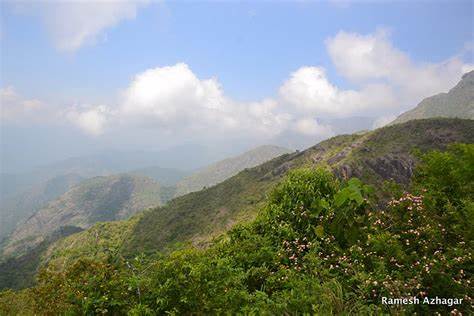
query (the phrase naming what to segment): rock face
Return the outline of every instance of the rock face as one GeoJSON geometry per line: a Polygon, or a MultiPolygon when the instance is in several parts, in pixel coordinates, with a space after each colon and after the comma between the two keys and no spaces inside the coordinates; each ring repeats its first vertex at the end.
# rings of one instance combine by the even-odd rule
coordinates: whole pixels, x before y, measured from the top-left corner
{"type": "Polygon", "coordinates": [[[246,152],[238,156],[226,159],[213,164],[206,167],[185,178],[178,183],[175,196],[180,196],[191,192],[198,191],[206,187],[209,187],[221,182],[235,175],[246,168],[251,168],[270,160],[278,156],[291,152],[289,149],[276,146],[265,145],[267,146],[261,146],[246,152]]]}
{"type": "Polygon", "coordinates": [[[426,98],[413,109],[402,114],[390,124],[396,124],[405,122],[410,120],[438,117],[474,119],[474,71],[471,71],[463,76],[461,81],[447,93],[441,93],[431,97],[426,98]]]}
{"type": "Polygon", "coordinates": [[[4,255],[11,255],[17,253],[22,253],[44,241],[47,236],[63,227],[76,227],[84,230],[97,222],[124,219],[139,211],[149,207],[161,205],[160,185],[153,180],[145,177],[125,175],[115,175],[117,176],[98,177],[87,180],[78,185],[40,209],[31,216],[13,232],[4,248],[4,255]]]}

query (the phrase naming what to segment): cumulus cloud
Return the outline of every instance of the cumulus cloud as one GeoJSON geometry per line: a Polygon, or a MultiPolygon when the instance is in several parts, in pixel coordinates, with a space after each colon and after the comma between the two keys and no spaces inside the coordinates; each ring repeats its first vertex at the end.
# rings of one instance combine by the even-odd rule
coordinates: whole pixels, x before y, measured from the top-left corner
{"type": "Polygon", "coordinates": [[[0,89],[0,120],[8,122],[17,121],[37,121],[44,118],[47,113],[44,113],[49,110],[42,102],[36,99],[28,99],[17,93],[11,85],[0,89]]]}
{"type": "Polygon", "coordinates": [[[94,43],[104,31],[119,24],[121,21],[135,18],[139,8],[147,4],[149,0],[135,0],[121,1],[106,0],[102,1],[66,1],[23,3],[23,9],[35,15],[39,16],[52,38],[55,45],[59,50],[72,53],[84,45],[94,43]]]}
{"type": "Polygon", "coordinates": [[[339,116],[352,114],[364,110],[376,110],[379,106],[391,107],[395,105],[395,98],[390,87],[385,84],[370,84],[365,86],[359,90],[342,90],[330,83],[323,68],[319,67],[303,67],[292,73],[287,82],[286,80],[278,92],[283,101],[308,114],[317,115],[334,115],[339,116]]]}
{"type": "Polygon", "coordinates": [[[463,74],[474,67],[470,64],[465,64],[458,55],[438,63],[416,63],[405,53],[393,46],[386,30],[379,30],[374,33],[366,35],[342,31],[326,41],[327,50],[339,74],[354,86],[350,89],[341,89],[330,81],[324,69],[317,66],[304,66],[292,73],[279,89],[279,96],[281,101],[300,113],[317,117],[323,116],[346,117],[353,115],[382,116],[386,117],[413,107],[426,97],[448,90],[458,82],[463,74]]]}
{"type": "Polygon", "coordinates": [[[216,78],[206,79],[199,79],[185,63],[179,63],[173,66],[159,67],[147,70],[137,75],[123,94],[123,102],[119,108],[118,114],[121,121],[159,129],[184,130],[195,132],[201,132],[240,131],[244,133],[254,133],[273,134],[277,133],[283,128],[287,119],[286,115],[274,112],[277,106],[276,102],[271,99],[246,103],[236,102],[226,97],[220,84],[216,78]]]}
{"type": "Polygon", "coordinates": [[[208,120],[212,120],[220,116],[219,124],[232,125],[232,118],[225,115],[231,110],[216,79],[199,80],[186,64],[180,63],[173,66],[161,67],[147,70],[137,75],[126,90],[124,94],[124,101],[119,111],[128,119],[137,119],[141,122],[145,120],[156,127],[164,127],[178,123],[192,124],[208,120]]]}
{"type": "Polygon", "coordinates": [[[127,87],[121,94],[119,103],[113,107],[100,106],[96,107],[92,106],[73,107],[67,111],[67,116],[75,125],[91,135],[99,135],[109,128],[140,128],[157,130],[169,135],[184,137],[209,137],[213,138],[226,137],[232,134],[243,137],[254,137],[267,138],[275,136],[287,128],[292,117],[288,114],[280,111],[278,102],[271,98],[252,102],[238,102],[227,97],[220,84],[216,78],[204,79],[199,79],[185,63],[179,63],[172,66],[159,67],[150,69],[136,75],[127,87]]]}

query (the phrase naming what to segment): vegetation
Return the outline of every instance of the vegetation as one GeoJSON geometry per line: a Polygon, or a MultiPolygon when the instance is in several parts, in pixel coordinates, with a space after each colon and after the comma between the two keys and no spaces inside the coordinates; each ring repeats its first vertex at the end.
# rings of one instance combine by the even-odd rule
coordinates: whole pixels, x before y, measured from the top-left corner
{"type": "Polygon", "coordinates": [[[434,151],[419,156],[421,162],[407,192],[394,190],[392,197],[383,207],[374,189],[355,178],[345,181],[338,180],[328,169],[305,168],[293,170],[275,187],[252,222],[237,225],[206,249],[184,247],[167,254],[139,255],[126,258],[115,252],[101,258],[81,258],[61,270],[46,268],[39,272],[37,286],[19,292],[5,291],[0,294],[0,314],[109,314],[113,315],[196,314],[242,313],[249,314],[369,314],[392,313],[397,314],[472,313],[473,233],[471,228],[474,220],[474,145],[452,145],[446,152],[434,151]],[[463,298],[461,305],[381,305],[382,297],[413,297],[428,297],[463,298]]]}

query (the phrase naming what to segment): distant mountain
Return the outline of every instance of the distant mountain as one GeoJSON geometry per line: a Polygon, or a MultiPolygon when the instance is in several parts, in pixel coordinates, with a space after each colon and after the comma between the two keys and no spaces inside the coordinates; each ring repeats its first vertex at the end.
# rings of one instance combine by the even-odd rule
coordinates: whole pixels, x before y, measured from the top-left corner
{"type": "Polygon", "coordinates": [[[12,196],[2,198],[0,205],[0,241],[13,231],[17,224],[25,220],[46,203],[58,197],[67,191],[73,186],[80,182],[83,178],[76,174],[67,174],[65,175],[57,176],[51,179],[36,185],[27,190],[12,196]]]}
{"type": "Polygon", "coordinates": [[[156,151],[124,151],[108,150],[93,154],[74,157],[36,166],[30,169],[12,170],[5,169],[5,164],[2,160],[2,169],[0,175],[0,200],[19,194],[57,176],[72,174],[76,174],[85,178],[100,176],[105,176],[133,171],[138,171],[137,175],[144,173],[141,171],[151,171],[151,177],[164,185],[172,185],[184,176],[188,171],[197,169],[230,156],[239,152],[241,147],[235,148],[228,144],[222,148],[215,148],[192,144],[186,144],[156,151]],[[192,159],[188,158],[192,155],[192,159]],[[175,182],[170,184],[167,182],[175,182]]]}
{"type": "Polygon", "coordinates": [[[447,93],[442,93],[426,98],[413,109],[402,114],[390,124],[396,124],[405,122],[411,120],[438,117],[474,119],[474,71],[464,74],[461,81],[447,93]]]}
{"type": "Polygon", "coordinates": [[[37,211],[23,223],[17,227],[8,239],[3,249],[4,256],[20,254],[42,242],[52,233],[64,227],[74,227],[85,229],[97,222],[124,219],[129,217],[138,211],[151,207],[162,205],[161,189],[160,185],[150,178],[123,174],[104,177],[96,177],[82,182],[37,211]]]}
{"type": "Polygon", "coordinates": [[[198,191],[206,187],[209,187],[221,182],[235,175],[246,168],[251,168],[270,160],[278,156],[291,152],[291,150],[286,148],[276,146],[267,145],[263,146],[260,146],[237,156],[220,161],[201,169],[180,181],[178,182],[176,192],[176,197],[191,192],[198,191]]]}

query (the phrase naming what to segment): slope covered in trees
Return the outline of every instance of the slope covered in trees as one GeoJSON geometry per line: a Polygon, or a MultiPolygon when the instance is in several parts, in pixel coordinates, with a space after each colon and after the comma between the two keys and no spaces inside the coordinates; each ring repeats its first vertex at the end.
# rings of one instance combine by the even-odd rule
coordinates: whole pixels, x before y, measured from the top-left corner
{"type": "MultiPolygon", "coordinates": [[[[8,197],[4,197],[0,198],[0,241],[5,238],[14,230],[17,225],[25,220],[29,217],[36,211],[52,200],[58,197],[83,180],[83,178],[76,174],[66,174],[64,175],[56,176],[44,182],[37,184],[26,190],[8,197]]],[[[6,184],[10,185],[11,182],[0,180],[0,184],[6,184]]]]}

